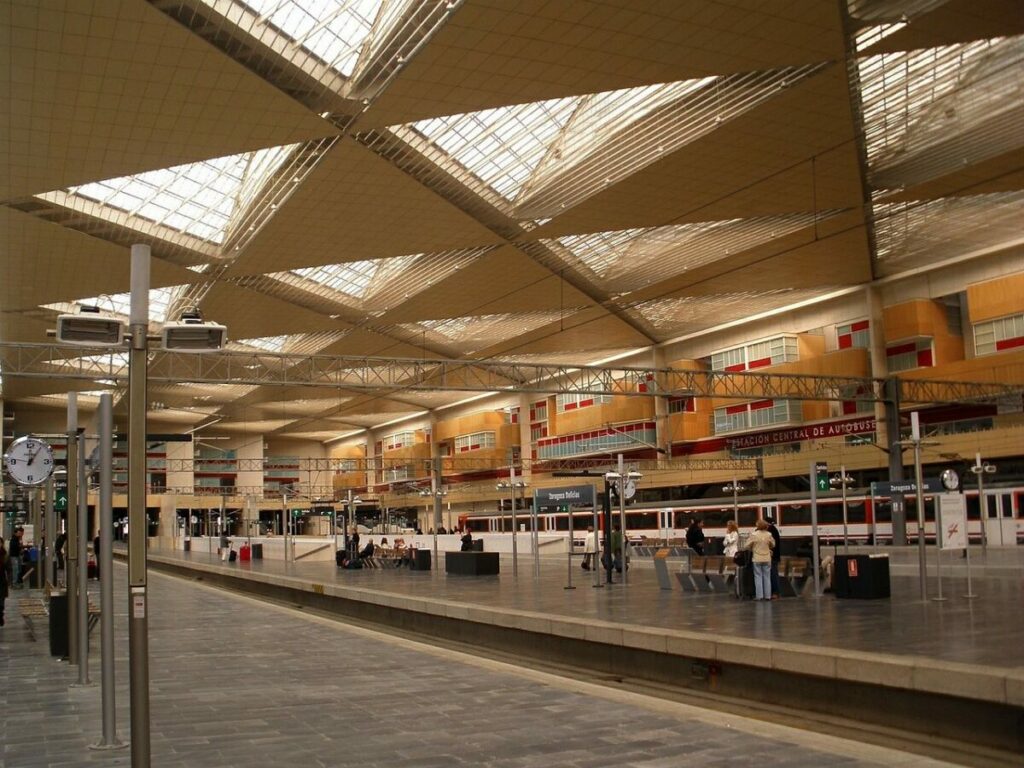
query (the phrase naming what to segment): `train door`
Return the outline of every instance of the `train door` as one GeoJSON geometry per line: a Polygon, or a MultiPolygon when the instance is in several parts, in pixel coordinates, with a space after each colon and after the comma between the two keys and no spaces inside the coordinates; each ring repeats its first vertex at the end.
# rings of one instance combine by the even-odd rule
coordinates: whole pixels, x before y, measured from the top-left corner
{"type": "Polygon", "coordinates": [[[985,520],[987,543],[993,546],[1009,546],[1016,545],[1016,525],[1012,493],[1008,491],[985,492],[986,509],[985,520]]]}
{"type": "Polygon", "coordinates": [[[760,505],[759,513],[761,518],[766,520],[770,518],[778,524],[780,522],[779,515],[779,504],[774,502],[772,503],[764,503],[760,505]]]}

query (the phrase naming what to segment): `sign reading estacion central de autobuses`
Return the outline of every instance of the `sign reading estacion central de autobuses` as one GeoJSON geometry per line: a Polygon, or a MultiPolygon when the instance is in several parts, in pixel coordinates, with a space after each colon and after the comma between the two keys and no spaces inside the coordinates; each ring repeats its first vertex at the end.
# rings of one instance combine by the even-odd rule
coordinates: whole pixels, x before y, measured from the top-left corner
{"type": "Polygon", "coordinates": [[[727,438],[733,449],[738,449],[818,439],[832,438],[847,435],[871,433],[876,430],[876,420],[872,417],[867,418],[828,423],[815,424],[743,435],[727,438]]]}

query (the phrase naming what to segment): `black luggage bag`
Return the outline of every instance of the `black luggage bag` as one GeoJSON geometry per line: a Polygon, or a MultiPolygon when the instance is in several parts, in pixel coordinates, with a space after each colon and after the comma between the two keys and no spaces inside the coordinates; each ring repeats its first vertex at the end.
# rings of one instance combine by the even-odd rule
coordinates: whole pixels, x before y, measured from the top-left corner
{"type": "Polygon", "coordinates": [[[736,597],[740,599],[753,599],[755,595],[754,577],[752,563],[747,565],[737,566],[735,583],[736,587],[736,597]]]}

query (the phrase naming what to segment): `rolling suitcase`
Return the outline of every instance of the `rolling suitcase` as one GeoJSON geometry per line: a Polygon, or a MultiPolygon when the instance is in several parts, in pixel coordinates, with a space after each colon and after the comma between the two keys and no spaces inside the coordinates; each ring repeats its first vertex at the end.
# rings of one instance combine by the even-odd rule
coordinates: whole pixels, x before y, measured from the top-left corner
{"type": "Polygon", "coordinates": [[[740,599],[753,599],[755,595],[754,579],[752,561],[750,552],[742,549],[738,554],[735,560],[736,564],[736,574],[734,582],[735,585],[736,597],[740,599]]]}

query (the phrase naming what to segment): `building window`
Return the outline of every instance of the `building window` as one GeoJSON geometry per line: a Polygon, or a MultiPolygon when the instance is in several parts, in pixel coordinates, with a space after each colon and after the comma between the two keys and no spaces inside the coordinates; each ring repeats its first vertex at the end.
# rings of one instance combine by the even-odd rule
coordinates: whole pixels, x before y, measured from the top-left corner
{"type": "Polygon", "coordinates": [[[868,320],[864,320],[857,322],[836,326],[838,345],[838,349],[857,348],[869,348],[870,342],[870,325],[868,320]]]}
{"type": "Polygon", "coordinates": [[[394,450],[400,448],[412,446],[414,444],[415,436],[413,431],[406,431],[387,436],[384,441],[385,445],[383,450],[394,450]]]}
{"type": "Polygon", "coordinates": [[[719,408],[714,410],[714,433],[719,434],[786,423],[796,420],[801,411],[799,403],[786,400],[763,400],[719,408]]]}
{"type": "Polygon", "coordinates": [[[542,421],[547,421],[547,400],[542,400],[531,405],[530,410],[530,418],[531,422],[542,421]]]}
{"type": "Polygon", "coordinates": [[[615,450],[652,448],[656,440],[656,428],[654,422],[640,422],[609,428],[600,429],[569,435],[550,437],[537,442],[536,458],[543,460],[578,456],[598,452],[607,452],[615,450]]]}
{"type": "Polygon", "coordinates": [[[695,412],[695,398],[691,397],[669,397],[668,402],[668,411],[670,414],[675,413],[691,413],[695,412]]]}
{"type": "Polygon", "coordinates": [[[547,424],[545,423],[531,424],[531,442],[535,442],[540,439],[546,437],[548,434],[547,424]]]}
{"type": "Polygon", "coordinates": [[[600,404],[612,402],[612,395],[597,395],[577,393],[570,393],[556,395],[556,409],[559,413],[600,404]]]}
{"type": "Polygon", "coordinates": [[[981,356],[1016,348],[1024,347],[1024,314],[1019,314],[990,321],[974,324],[974,331],[976,355],[981,356]]]}
{"type": "Polygon", "coordinates": [[[931,338],[924,338],[896,344],[888,345],[886,349],[888,373],[893,373],[934,366],[934,358],[931,338]]]}
{"type": "Polygon", "coordinates": [[[514,424],[519,424],[519,418],[520,408],[518,407],[507,407],[502,409],[505,423],[514,424]]]}
{"type": "Polygon", "coordinates": [[[492,448],[496,448],[496,437],[494,431],[484,431],[455,437],[455,449],[456,453],[492,448]]]}
{"type": "Polygon", "coordinates": [[[781,336],[765,340],[754,342],[738,347],[713,353],[711,357],[711,366],[713,370],[736,372],[770,366],[799,360],[797,336],[781,336]]]}

